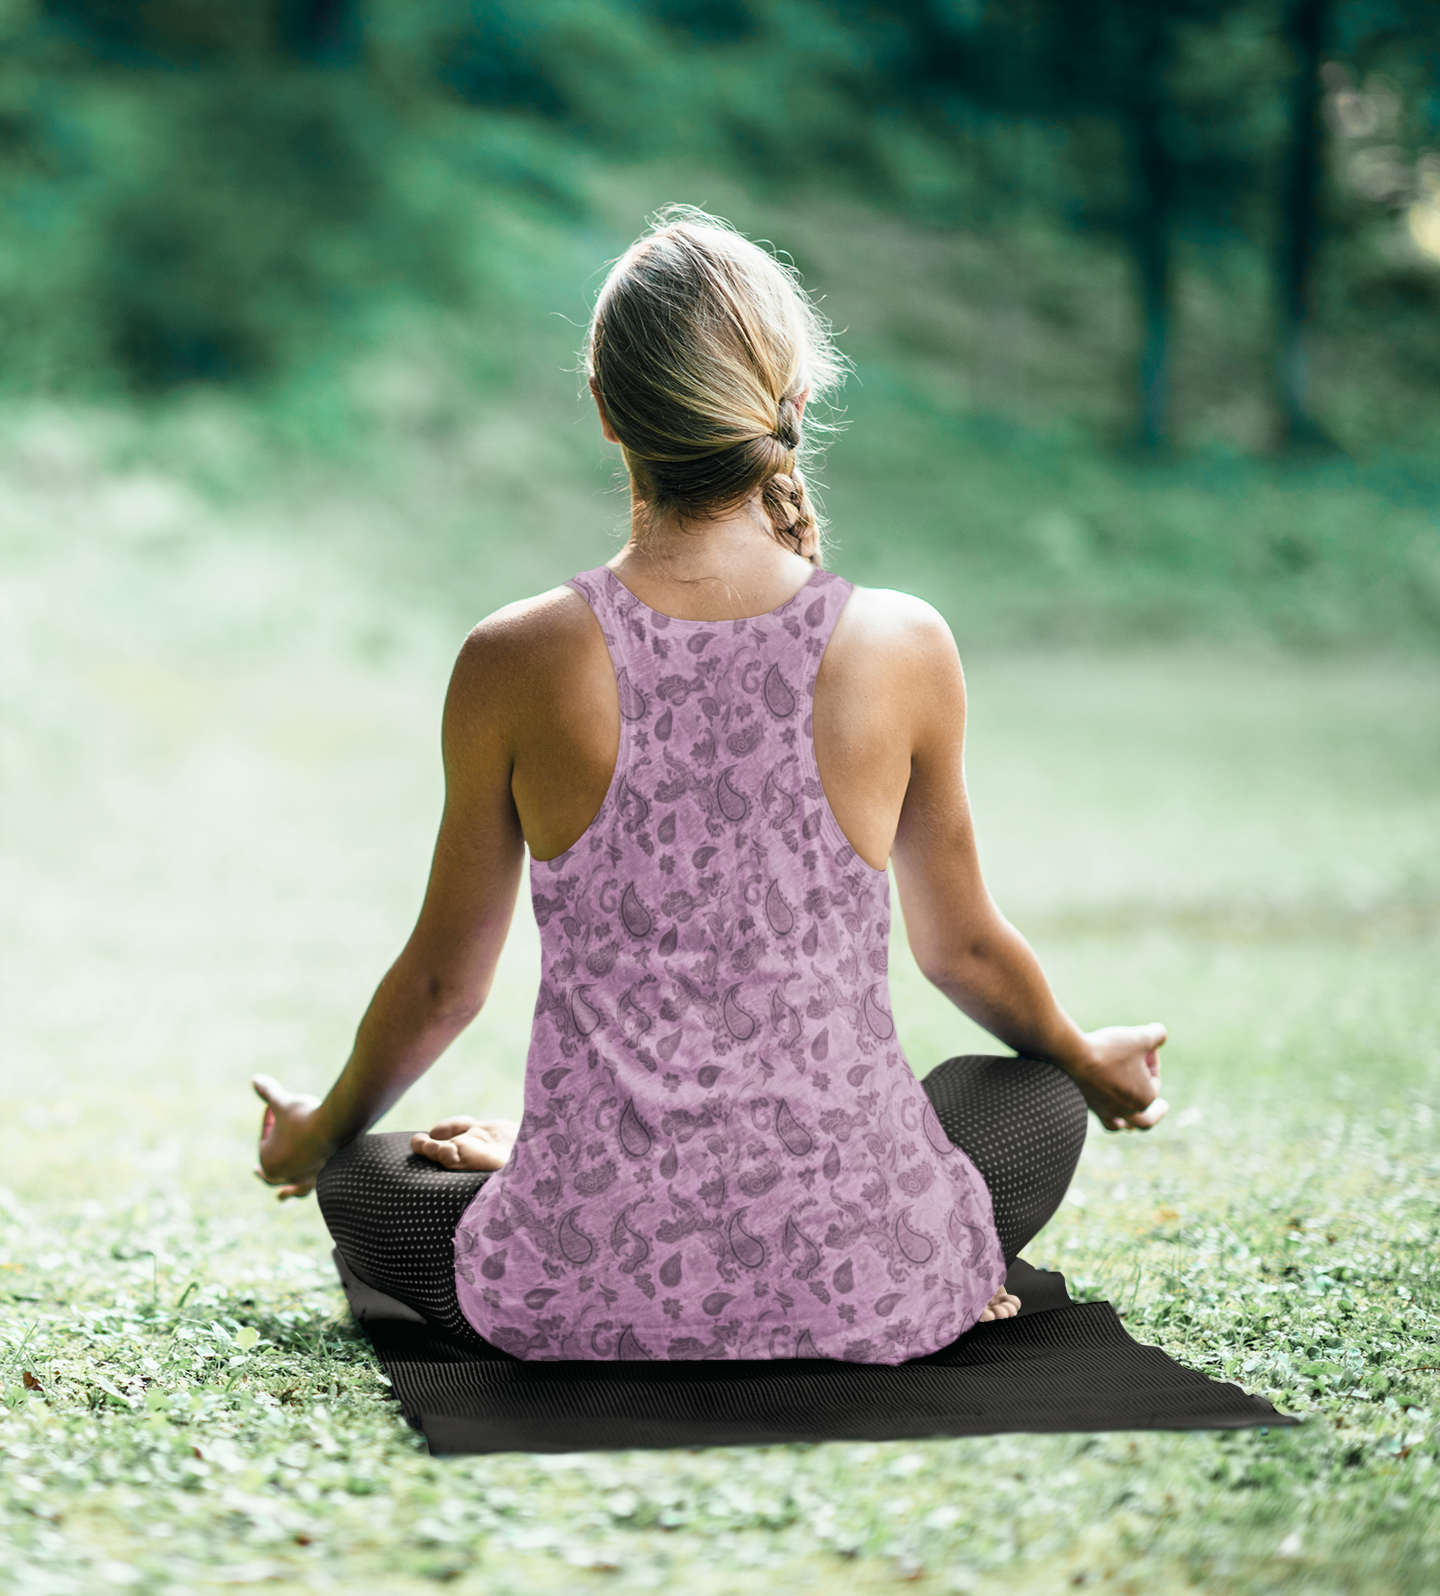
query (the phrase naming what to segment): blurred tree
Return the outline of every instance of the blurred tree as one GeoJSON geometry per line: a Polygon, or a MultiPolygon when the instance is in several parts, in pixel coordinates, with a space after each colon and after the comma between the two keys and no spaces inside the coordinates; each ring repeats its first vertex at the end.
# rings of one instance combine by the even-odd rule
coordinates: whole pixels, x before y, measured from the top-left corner
{"type": "Polygon", "coordinates": [[[1168,442],[1171,332],[1173,301],[1173,233],[1176,203],[1176,167],[1167,117],[1170,97],[1167,75],[1172,53],[1172,16],[1168,0],[1121,0],[1116,17],[1125,48],[1116,92],[1131,172],[1131,193],[1124,232],[1135,265],[1141,325],[1138,379],[1138,442],[1151,452],[1168,442]]]}
{"type": "Polygon", "coordinates": [[[760,26],[753,6],[744,0],[647,0],[647,8],[660,23],[685,40],[703,43],[731,43],[755,36],[760,26]]]}
{"type": "Polygon", "coordinates": [[[0,61],[0,95],[15,128],[10,148],[0,150],[0,198],[19,248],[12,272],[0,265],[0,330],[7,352],[4,380],[26,391],[122,386],[155,394],[192,382],[231,382],[279,375],[382,332],[391,311],[417,303],[441,311],[493,301],[515,266],[504,255],[496,211],[517,222],[532,208],[573,215],[554,150],[509,138],[449,99],[428,58],[420,86],[361,51],[363,27],[383,20],[384,7],[345,0],[283,0],[221,8],[197,0],[42,0],[0,61]]]}
{"type": "MultiPolygon", "coordinates": [[[[28,390],[123,385],[147,391],[279,374],[377,337],[414,308],[503,324],[506,299],[531,294],[539,263],[586,213],[582,196],[596,164],[660,157],[702,173],[726,168],[777,193],[837,188],[937,227],[1089,230],[1125,250],[1135,287],[1134,433],[1150,449],[1170,435],[1177,262],[1268,264],[1276,286],[1282,433],[1291,445],[1315,439],[1326,407],[1322,325],[1361,345],[1363,328],[1404,321],[1415,382],[1433,381],[1438,278],[1417,247],[1402,248],[1397,212],[1440,238],[1440,209],[1421,192],[1423,140],[1440,138],[1440,9],[1428,0],[700,0],[10,0],[0,10],[0,204],[9,253],[0,253],[0,336],[7,354],[2,380],[28,390]],[[1325,48],[1394,81],[1394,132],[1322,137],[1317,72],[1325,48]],[[1321,351],[1321,377],[1308,380],[1310,348],[1321,351]]],[[[1258,367],[1265,334],[1257,318],[1251,344],[1258,367]]]]}
{"type": "Polygon", "coordinates": [[[340,64],[353,62],[359,49],[360,29],[356,0],[278,0],[274,10],[276,38],[281,47],[298,59],[319,63],[340,64]]]}
{"type": "MultiPolygon", "coordinates": [[[[1010,209],[1036,208],[1114,237],[1130,257],[1136,296],[1135,439],[1150,452],[1169,438],[1176,236],[1232,238],[1258,221],[1246,198],[1266,182],[1267,140],[1256,135],[1254,103],[1274,91],[1254,69],[1254,40],[1234,21],[1266,15],[1274,0],[1018,0],[1002,6],[978,0],[894,0],[882,9],[907,27],[911,47],[895,81],[913,114],[924,115],[924,102],[953,106],[956,98],[1002,118],[991,137],[1024,149],[1015,124],[1028,122],[1060,131],[1063,159],[1007,171],[994,188],[1014,187],[1010,209]]],[[[954,118],[957,160],[996,167],[988,152],[974,150],[973,119],[954,118]]]]}
{"type": "Polygon", "coordinates": [[[198,67],[221,60],[253,59],[264,54],[274,40],[274,9],[266,4],[215,5],[203,0],[40,0],[39,11],[57,33],[101,60],[141,68],[170,67],[198,67]]]}
{"type": "Polygon", "coordinates": [[[1288,0],[1284,21],[1286,39],[1293,57],[1289,99],[1289,125],[1276,254],[1276,271],[1279,324],[1278,382],[1282,448],[1292,451],[1333,450],[1334,444],[1313,415],[1310,377],[1314,306],[1313,280],[1317,262],[1321,228],[1322,156],[1322,68],[1330,32],[1330,0],[1288,0]]]}

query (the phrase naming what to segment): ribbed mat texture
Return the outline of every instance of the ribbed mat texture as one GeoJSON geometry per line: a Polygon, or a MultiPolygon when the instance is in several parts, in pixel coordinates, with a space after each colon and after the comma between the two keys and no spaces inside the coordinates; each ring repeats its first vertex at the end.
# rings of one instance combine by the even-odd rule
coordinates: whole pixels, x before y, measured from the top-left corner
{"type": "Polygon", "coordinates": [[[1085,1432],[1134,1429],[1188,1430],[1292,1425],[1299,1422],[1231,1384],[1216,1382],[1131,1339],[1108,1302],[1072,1303],[1061,1277],[1016,1260],[1006,1282],[1026,1306],[1015,1319],[976,1326],[946,1349],[897,1367],[804,1360],[705,1362],[521,1362],[497,1352],[490,1357],[435,1333],[414,1312],[356,1280],[337,1254],[336,1261],[353,1311],[370,1335],[408,1420],[425,1434],[432,1454],[576,1451],[849,1440],[886,1440],[1015,1432],[1085,1432]]]}

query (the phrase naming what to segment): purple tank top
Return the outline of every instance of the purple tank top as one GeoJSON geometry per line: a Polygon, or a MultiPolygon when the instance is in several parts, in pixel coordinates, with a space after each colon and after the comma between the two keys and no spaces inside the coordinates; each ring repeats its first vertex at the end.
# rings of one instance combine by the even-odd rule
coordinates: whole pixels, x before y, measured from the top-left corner
{"type": "Polygon", "coordinates": [[[809,1356],[892,1364],[939,1349],[973,1324],[1006,1273],[985,1182],[945,1133],[898,1046],[888,996],[889,877],[855,855],[827,804],[814,757],[810,708],[819,661],[852,585],[820,570],[788,604],[765,616],[722,622],[681,621],[650,610],[604,567],[573,579],[600,622],[617,676],[622,727],[615,774],[597,817],[571,850],[530,868],[543,957],[519,1137],[509,1163],[484,1184],[460,1220],[455,1239],[458,1300],[469,1322],[493,1344],[524,1359],[716,1359],[809,1356]]]}

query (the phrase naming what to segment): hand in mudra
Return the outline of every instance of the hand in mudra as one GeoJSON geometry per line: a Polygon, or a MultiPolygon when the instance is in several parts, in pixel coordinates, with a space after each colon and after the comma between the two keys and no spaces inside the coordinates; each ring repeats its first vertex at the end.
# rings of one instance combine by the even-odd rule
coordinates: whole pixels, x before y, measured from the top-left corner
{"type": "Polygon", "coordinates": [[[1168,1112],[1169,1104],[1159,1095],[1160,1075],[1158,1051],[1168,1036],[1164,1024],[1154,1023],[1140,1026],[1112,1026],[1088,1033],[1090,1057],[1083,1066],[1070,1070],[1087,1103],[1107,1130],[1150,1129],[1168,1112]]]}
{"type": "Polygon", "coordinates": [[[255,1173],[264,1183],[278,1187],[279,1200],[307,1196],[314,1188],[316,1175],[335,1149],[335,1144],[325,1137],[317,1119],[321,1100],[312,1095],[290,1092],[269,1074],[258,1074],[252,1078],[252,1087],[266,1105],[259,1140],[259,1157],[255,1173]]]}
{"type": "Polygon", "coordinates": [[[453,1170],[492,1171],[501,1168],[509,1157],[519,1130],[518,1123],[505,1119],[480,1120],[470,1116],[454,1116],[435,1125],[429,1133],[416,1133],[411,1140],[412,1151],[453,1170]]]}

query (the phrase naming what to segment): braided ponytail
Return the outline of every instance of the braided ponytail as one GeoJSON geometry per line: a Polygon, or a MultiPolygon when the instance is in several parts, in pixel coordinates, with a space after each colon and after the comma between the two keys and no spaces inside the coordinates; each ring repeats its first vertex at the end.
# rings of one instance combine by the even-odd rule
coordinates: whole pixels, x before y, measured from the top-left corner
{"type": "Polygon", "coordinates": [[[779,472],[767,479],[762,488],[762,502],[777,540],[817,566],[823,565],[823,548],[821,540],[821,526],[813,504],[808,495],[803,475],[797,466],[787,473],[779,472]]]}
{"type": "Polygon", "coordinates": [[[770,438],[783,456],[775,461],[772,472],[761,483],[761,500],[777,540],[816,565],[823,564],[821,524],[808,494],[804,476],[795,459],[802,443],[801,408],[795,396],[785,395],[778,403],[776,424],[770,438]]]}
{"type": "Polygon", "coordinates": [[[807,399],[824,397],[843,377],[843,362],[830,343],[828,329],[790,269],[713,217],[692,209],[671,206],[613,268],[597,301],[588,339],[586,368],[618,438],[635,493],[651,523],[670,512],[701,521],[744,502],[756,491],[778,542],[820,565],[823,523],[807,490],[801,463],[809,456],[801,415],[807,399]]]}

